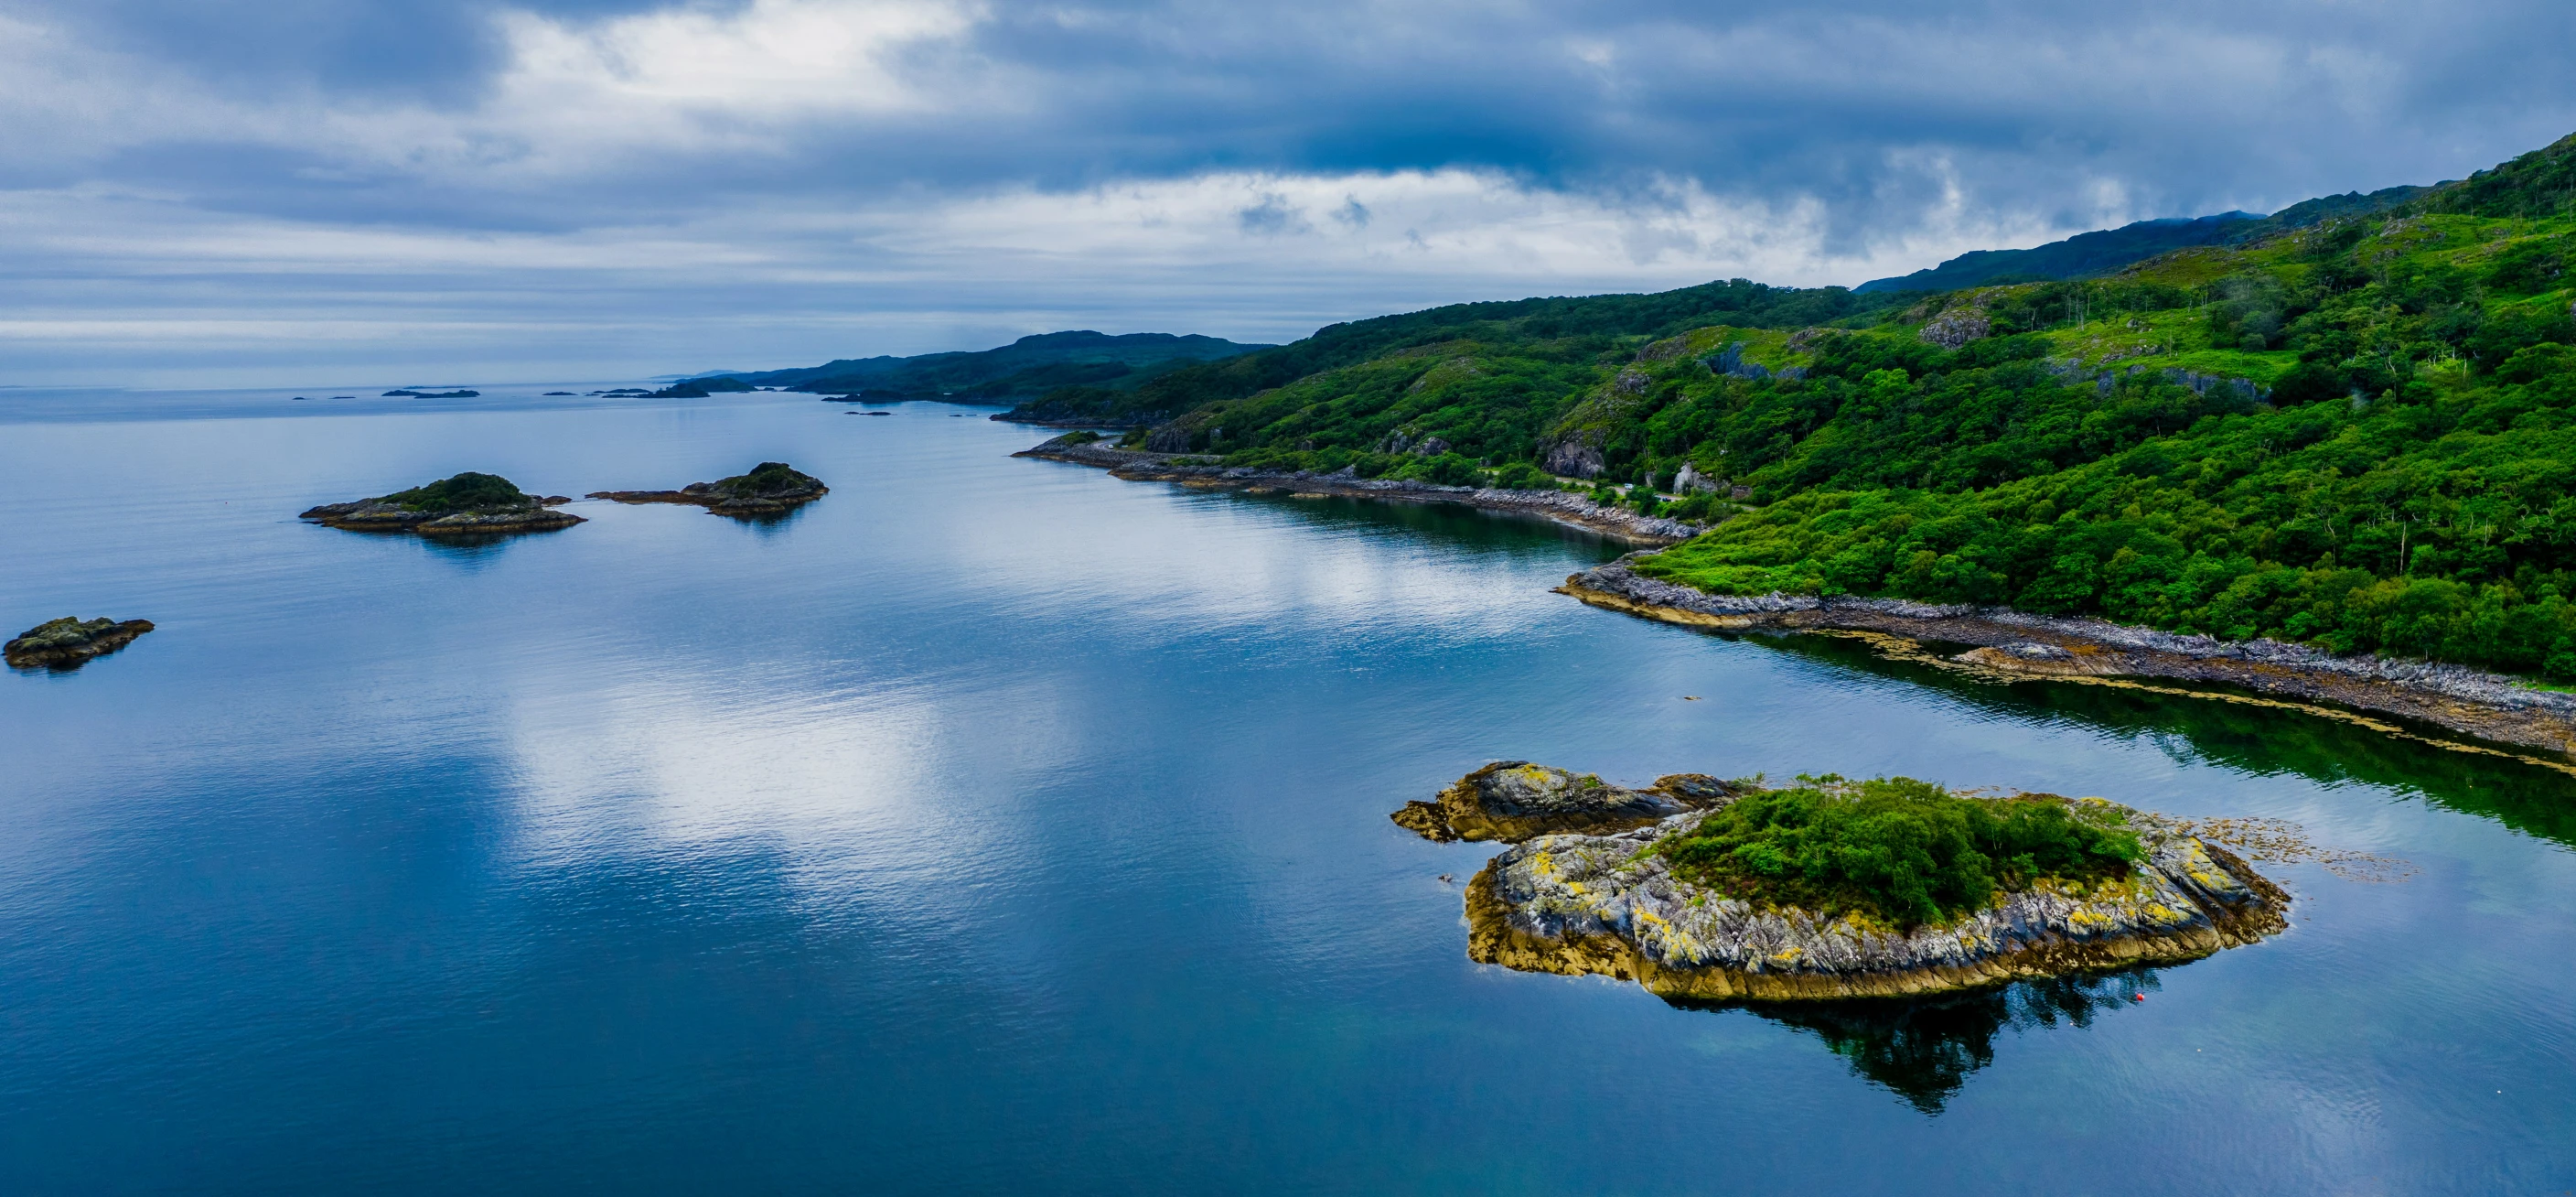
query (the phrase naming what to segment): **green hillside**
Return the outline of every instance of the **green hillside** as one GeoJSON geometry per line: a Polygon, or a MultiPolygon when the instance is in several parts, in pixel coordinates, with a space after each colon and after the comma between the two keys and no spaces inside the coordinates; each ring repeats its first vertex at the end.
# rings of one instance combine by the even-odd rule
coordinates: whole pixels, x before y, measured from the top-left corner
{"type": "MultiPolygon", "coordinates": [[[[969,398],[983,400],[1017,400],[1072,386],[1128,389],[1175,369],[1272,347],[1203,336],[1151,333],[1116,335],[1079,330],[1026,336],[1011,345],[984,351],[838,360],[815,367],[731,374],[737,385],[768,386],[826,394],[866,394],[873,398],[969,398]]],[[[706,386],[724,380],[703,378],[692,381],[706,386]]]]}
{"type": "Polygon", "coordinates": [[[1059,391],[1022,410],[1138,424],[1127,443],[1220,456],[1233,464],[1511,485],[1693,482],[1673,513],[1722,523],[1642,568],[1710,591],[1887,595],[2075,613],[2239,639],[2258,635],[2450,660],[2576,681],[2576,276],[2576,137],[2455,184],[2310,201],[2317,222],[2244,243],[2183,248],[2100,279],[1882,295],[1725,283],[1661,294],[1467,305],[1338,326],[1293,345],[1175,371],[1128,392],[1059,391]]]}

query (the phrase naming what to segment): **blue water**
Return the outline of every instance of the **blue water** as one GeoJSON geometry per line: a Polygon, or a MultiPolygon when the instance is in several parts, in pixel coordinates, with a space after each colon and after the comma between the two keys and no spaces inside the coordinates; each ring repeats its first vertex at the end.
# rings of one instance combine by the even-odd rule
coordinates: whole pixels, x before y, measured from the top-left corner
{"type": "Polygon", "coordinates": [[[1709,1193],[2554,1193],[2576,1188],[2576,777],[2384,737],[2309,715],[2062,684],[1991,685],[1878,658],[1849,641],[1715,637],[1586,608],[1547,589],[1617,547],[1544,526],[1460,511],[1205,493],[1005,456],[1045,434],[932,403],[869,419],[803,396],[556,402],[489,387],[474,403],[290,403],[281,394],[0,395],[0,615],[12,630],[61,614],[154,619],[160,630],[78,672],[0,674],[0,1188],[8,1193],[478,1191],[1709,1193]],[[2405,858],[2407,880],[2371,885],[2304,863],[2273,870],[2298,896],[2288,935],[2181,968],[1941,1002],[1826,1010],[1680,1009],[1613,981],[1516,974],[1467,962],[1459,885],[1493,849],[1418,841],[1385,815],[1493,757],[1527,757],[1638,781],[1667,771],[1881,774],[2106,796],[2155,811],[2295,819],[2320,845],[2405,858]],[[297,523],[300,509],[481,468],[549,493],[669,486],[728,474],[785,459],[829,481],[830,497],[766,527],[679,508],[577,503],[581,527],[479,547],[338,532],[297,523]]]}

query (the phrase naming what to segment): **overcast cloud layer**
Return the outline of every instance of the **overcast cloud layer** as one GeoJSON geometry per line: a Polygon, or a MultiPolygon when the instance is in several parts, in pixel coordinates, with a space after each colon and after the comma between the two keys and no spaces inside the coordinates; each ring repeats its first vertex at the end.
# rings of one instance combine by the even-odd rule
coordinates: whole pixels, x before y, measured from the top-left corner
{"type": "Polygon", "coordinates": [[[535,0],[17,0],[0,26],[0,383],[301,384],[614,377],[988,346],[1031,331],[1076,327],[1288,340],[1326,322],[1464,299],[1661,288],[1732,276],[1801,285],[1858,283],[1977,248],[2025,245],[2149,216],[2271,209],[2317,194],[2455,177],[2576,130],[2576,7],[2559,0],[2432,6],[2383,0],[2174,0],[2158,5],[1830,3],[1072,3],[1017,6],[944,0],[535,0]]]}

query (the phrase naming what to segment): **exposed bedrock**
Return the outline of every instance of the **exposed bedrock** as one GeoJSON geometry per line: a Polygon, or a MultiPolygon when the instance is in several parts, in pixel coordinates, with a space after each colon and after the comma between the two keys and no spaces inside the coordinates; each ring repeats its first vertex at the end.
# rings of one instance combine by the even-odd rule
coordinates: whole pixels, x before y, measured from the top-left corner
{"type": "Polygon", "coordinates": [[[2193,838],[2141,828],[2146,857],[2123,878],[2079,888],[2040,882],[1954,920],[1902,929],[1856,915],[1832,917],[1734,900],[1674,875],[1652,845],[1707,816],[1696,811],[1613,835],[1556,834],[1537,837],[1501,853],[1468,884],[1469,957],[1525,971],[1605,975],[1635,981],[1656,994],[1678,1000],[1785,1000],[1907,995],[1973,988],[2019,979],[2193,960],[2276,933],[2284,928],[2289,897],[2232,854],[2193,838]]]}
{"type": "Polygon", "coordinates": [[[1518,841],[1553,832],[1624,830],[1655,823],[1671,816],[1716,805],[1733,792],[1727,783],[1698,774],[1670,775],[1641,791],[1606,784],[1599,777],[1521,761],[1504,761],[1485,765],[1442,791],[1434,802],[1412,801],[1390,817],[1397,823],[1435,841],[1518,841]]]}

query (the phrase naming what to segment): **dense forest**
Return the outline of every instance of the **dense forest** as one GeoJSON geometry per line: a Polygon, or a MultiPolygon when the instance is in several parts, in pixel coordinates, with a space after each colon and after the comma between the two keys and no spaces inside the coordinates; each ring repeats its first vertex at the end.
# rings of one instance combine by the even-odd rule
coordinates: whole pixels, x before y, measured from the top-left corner
{"type": "Polygon", "coordinates": [[[2576,136],[2455,184],[2311,201],[2262,222],[2259,237],[2174,251],[2098,278],[1878,295],[1724,282],[1663,294],[1467,305],[1333,326],[1300,343],[1171,372],[1126,392],[1057,391],[1022,413],[1133,424],[1128,443],[1248,465],[1518,486],[1573,485],[1713,526],[1642,568],[1710,591],[1885,595],[2081,614],[2234,638],[2266,636],[2576,679],[2576,278],[2576,136]]]}

